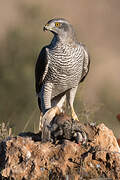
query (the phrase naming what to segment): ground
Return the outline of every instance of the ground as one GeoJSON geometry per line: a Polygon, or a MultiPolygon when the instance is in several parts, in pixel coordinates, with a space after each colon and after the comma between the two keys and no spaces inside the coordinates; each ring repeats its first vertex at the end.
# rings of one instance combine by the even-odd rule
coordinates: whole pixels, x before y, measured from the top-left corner
{"type": "Polygon", "coordinates": [[[45,180],[49,179],[54,180],[88,180],[92,179],[97,180],[107,179],[120,180],[120,149],[118,145],[117,141],[112,131],[103,124],[96,125],[94,124],[81,124],[70,119],[72,118],[65,115],[60,115],[53,120],[51,124],[51,142],[41,142],[41,133],[36,134],[32,133],[22,133],[18,136],[14,137],[9,137],[0,143],[0,171],[1,179],[26,180],[45,180]]]}

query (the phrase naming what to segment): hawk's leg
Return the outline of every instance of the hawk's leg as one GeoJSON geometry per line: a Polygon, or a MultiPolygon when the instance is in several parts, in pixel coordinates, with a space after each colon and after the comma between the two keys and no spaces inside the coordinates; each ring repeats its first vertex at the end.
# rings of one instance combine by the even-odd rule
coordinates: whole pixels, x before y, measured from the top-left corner
{"type": "Polygon", "coordinates": [[[79,121],[74,109],[73,104],[75,97],[78,86],[75,87],[69,90],[69,92],[67,92],[67,99],[69,103],[71,111],[72,117],[73,119],[79,121]]]}
{"type": "Polygon", "coordinates": [[[65,100],[66,96],[67,95],[64,95],[57,104],[57,105],[48,110],[44,115],[42,119],[43,126],[42,135],[42,141],[44,142],[49,141],[51,137],[50,134],[50,123],[53,118],[58,114],[60,114],[62,106],[65,100]]]}
{"type": "Polygon", "coordinates": [[[57,104],[58,109],[59,107],[60,112],[62,112],[62,108],[64,103],[66,99],[66,95],[67,94],[63,95],[59,102],[57,104]]]}
{"type": "Polygon", "coordinates": [[[51,101],[52,87],[52,83],[48,83],[44,84],[42,88],[40,93],[41,103],[41,108],[44,115],[47,111],[48,110],[51,108],[51,101]]]}
{"type": "Polygon", "coordinates": [[[41,109],[40,116],[39,125],[39,129],[40,131],[43,127],[44,121],[43,116],[47,110],[51,108],[51,99],[52,87],[52,83],[46,83],[45,85],[44,83],[41,89],[41,91],[38,95],[38,101],[40,96],[40,103],[39,101],[40,105],[40,111],[41,109]]]}

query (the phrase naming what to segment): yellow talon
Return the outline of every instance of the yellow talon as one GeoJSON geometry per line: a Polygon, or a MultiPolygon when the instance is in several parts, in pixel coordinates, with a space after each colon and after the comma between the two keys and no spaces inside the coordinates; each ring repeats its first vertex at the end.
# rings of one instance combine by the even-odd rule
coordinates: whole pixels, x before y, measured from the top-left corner
{"type": "Polygon", "coordinates": [[[72,116],[73,119],[79,121],[79,120],[74,110],[74,108],[71,108],[72,116]]]}

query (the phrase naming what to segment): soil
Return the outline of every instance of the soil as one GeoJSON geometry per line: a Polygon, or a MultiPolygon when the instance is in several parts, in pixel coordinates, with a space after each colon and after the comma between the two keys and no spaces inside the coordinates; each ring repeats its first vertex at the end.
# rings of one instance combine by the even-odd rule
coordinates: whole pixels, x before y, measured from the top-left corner
{"type": "Polygon", "coordinates": [[[9,137],[0,143],[0,179],[25,180],[82,180],[96,180],[108,179],[115,180],[120,180],[120,149],[118,145],[117,141],[112,131],[103,124],[95,125],[97,124],[82,124],[79,122],[74,121],[66,115],[62,114],[53,119],[50,126],[51,134],[51,141],[47,142],[42,142],[41,133],[35,134],[30,132],[26,133],[22,133],[15,137],[9,137]]]}

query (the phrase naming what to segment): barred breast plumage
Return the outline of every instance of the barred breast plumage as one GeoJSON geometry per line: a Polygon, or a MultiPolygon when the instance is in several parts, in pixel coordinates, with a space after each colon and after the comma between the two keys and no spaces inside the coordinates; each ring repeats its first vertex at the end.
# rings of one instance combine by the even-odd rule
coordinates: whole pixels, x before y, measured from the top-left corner
{"type": "Polygon", "coordinates": [[[77,43],[78,44],[71,45],[73,46],[63,44],[59,42],[57,45],[51,45],[46,48],[47,52],[48,64],[49,64],[48,71],[45,78],[45,81],[51,82],[53,83],[52,96],[53,97],[57,95],[61,92],[61,93],[65,91],[78,85],[82,75],[83,64],[84,54],[84,50],[82,45],[77,43]]]}

